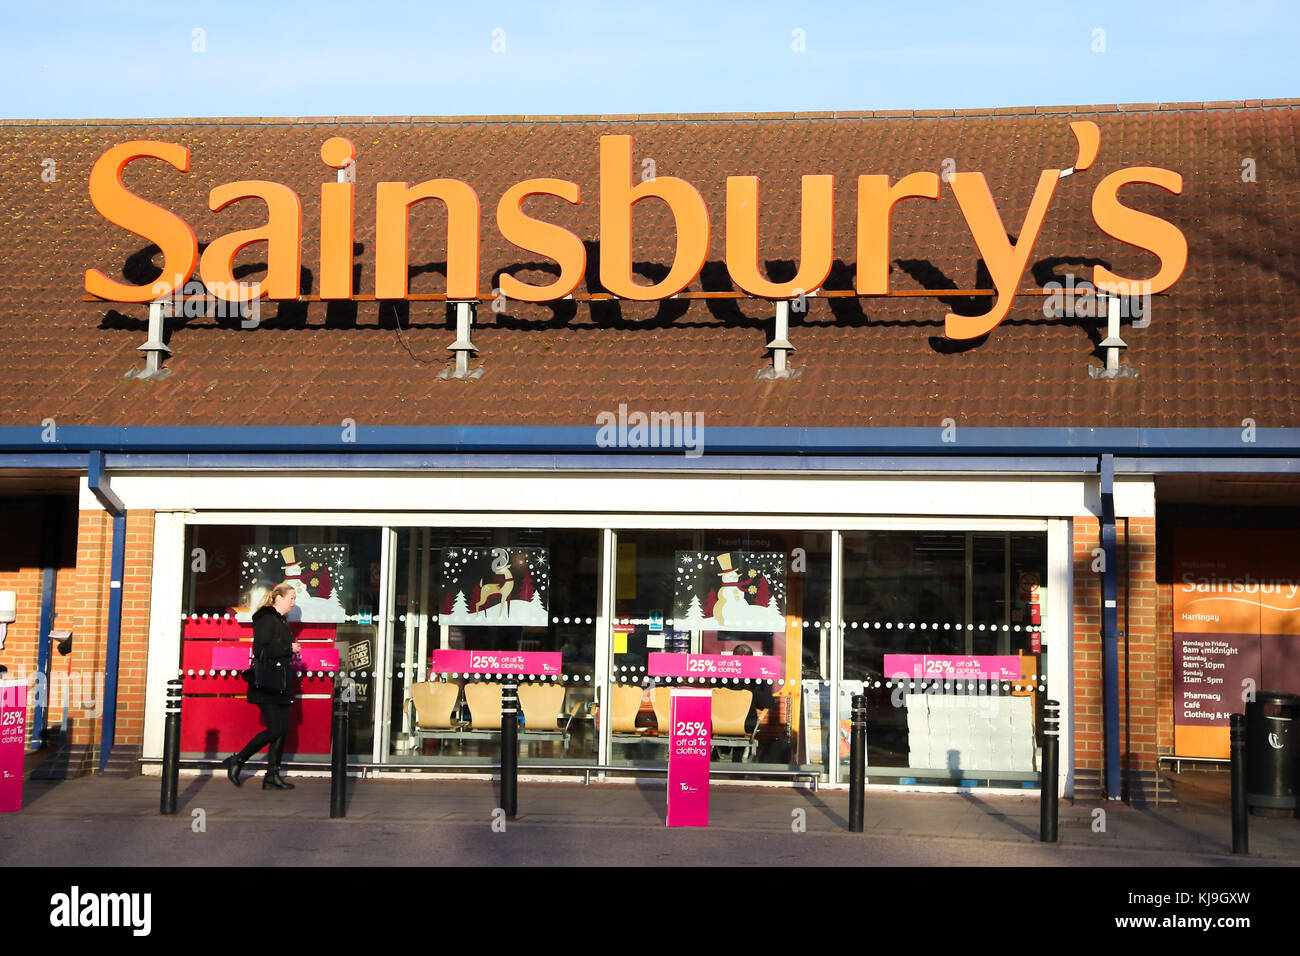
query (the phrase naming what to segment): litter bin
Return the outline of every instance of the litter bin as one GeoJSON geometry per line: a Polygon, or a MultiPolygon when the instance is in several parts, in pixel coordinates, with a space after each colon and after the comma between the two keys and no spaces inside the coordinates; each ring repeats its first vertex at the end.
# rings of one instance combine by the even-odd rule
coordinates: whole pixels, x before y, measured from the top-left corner
{"type": "Polygon", "coordinates": [[[1274,691],[1258,691],[1255,700],[1246,704],[1246,802],[1256,813],[1266,816],[1287,816],[1297,809],[1297,779],[1300,761],[1300,695],[1274,691]]]}

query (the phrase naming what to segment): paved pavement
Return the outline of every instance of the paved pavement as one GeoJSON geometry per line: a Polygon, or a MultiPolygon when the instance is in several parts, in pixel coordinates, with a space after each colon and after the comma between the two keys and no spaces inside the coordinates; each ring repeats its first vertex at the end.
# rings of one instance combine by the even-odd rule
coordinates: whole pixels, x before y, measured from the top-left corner
{"type": "Polygon", "coordinates": [[[1196,805],[1154,809],[1061,802],[1058,846],[1038,841],[1039,805],[1036,797],[868,791],[864,835],[847,832],[847,791],[713,785],[708,829],[667,829],[664,823],[665,782],[520,782],[518,818],[505,821],[495,781],[428,777],[351,779],[346,819],[329,819],[329,778],[294,775],[295,791],[263,791],[256,776],[238,790],[223,777],[188,772],[182,776],[176,816],[159,815],[160,779],[154,777],[27,781],[23,811],[0,816],[0,864],[95,866],[202,865],[536,865],[559,864],[850,865],[1219,866],[1300,864],[1300,819],[1252,817],[1248,857],[1232,856],[1228,809],[1213,792],[1196,805]]]}

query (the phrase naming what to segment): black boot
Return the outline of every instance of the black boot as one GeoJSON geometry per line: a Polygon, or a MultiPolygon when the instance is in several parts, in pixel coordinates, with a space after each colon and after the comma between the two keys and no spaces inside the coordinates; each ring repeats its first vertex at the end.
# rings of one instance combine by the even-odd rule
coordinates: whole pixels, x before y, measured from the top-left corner
{"type": "Polygon", "coordinates": [[[231,782],[237,787],[242,787],[242,782],[239,775],[245,762],[237,754],[233,754],[223,760],[222,764],[226,769],[227,775],[231,782]]]}
{"type": "Polygon", "coordinates": [[[262,783],[262,789],[266,790],[270,789],[289,790],[294,789],[294,785],[289,783],[279,776],[279,767],[268,767],[262,783]]]}

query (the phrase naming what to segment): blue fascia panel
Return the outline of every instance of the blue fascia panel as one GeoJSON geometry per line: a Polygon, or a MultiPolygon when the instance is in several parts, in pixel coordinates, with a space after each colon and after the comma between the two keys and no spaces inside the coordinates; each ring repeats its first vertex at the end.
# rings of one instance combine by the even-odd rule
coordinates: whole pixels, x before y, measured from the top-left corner
{"type": "Polygon", "coordinates": [[[880,472],[969,472],[1068,474],[1097,472],[1096,457],[968,457],[952,458],[924,457],[724,456],[688,458],[681,455],[627,456],[604,454],[585,455],[499,454],[308,453],[298,454],[245,453],[213,453],[191,454],[115,454],[106,456],[106,468],[113,472],[136,470],[260,469],[437,470],[512,469],[538,471],[639,471],[880,472]]]}
{"type": "MultiPolygon", "coordinates": [[[[988,456],[993,455],[1155,455],[1255,457],[1260,456],[1300,456],[1300,429],[1257,429],[1247,443],[1240,428],[954,428],[796,428],[706,427],[699,436],[708,456],[723,454],[988,456]]],[[[597,426],[530,427],[526,426],[356,426],[354,432],[332,426],[280,426],[144,427],[60,426],[51,442],[41,426],[0,426],[0,452],[22,453],[103,451],[108,452],[332,452],[346,454],[361,452],[593,453],[634,457],[664,453],[660,448],[605,448],[597,444],[597,426]]]]}

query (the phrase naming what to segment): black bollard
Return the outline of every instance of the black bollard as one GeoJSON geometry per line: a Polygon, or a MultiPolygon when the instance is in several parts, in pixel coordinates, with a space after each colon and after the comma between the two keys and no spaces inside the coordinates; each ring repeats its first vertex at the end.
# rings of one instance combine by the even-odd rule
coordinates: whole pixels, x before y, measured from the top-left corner
{"type": "Polygon", "coordinates": [[[1241,714],[1231,714],[1230,719],[1230,750],[1232,841],[1232,853],[1237,854],[1249,854],[1248,830],[1249,812],[1246,797],[1246,717],[1241,714]]]}
{"type": "Polygon", "coordinates": [[[160,814],[176,814],[179,775],[180,734],[181,726],[182,680],[174,679],[168,682],[165,712],[165,730],[160,807],[160,814]]]}
{"type": "Polygon", "coordinates": [[[849,831],[854,832],[864,832],[864,807],[866,748],[867,708],[866,695],[857,694],[851,698],[850,804],[849,809],[849,831]]]}
{"type": "Polygon", "coordinates": [[[341,678],[335,685],[331,746],[331,771],[330,818],[346,817],[347,752],[348,740],[349,706],[348,701],[351,682],[349,678],[341,678]]]}
{"type": "Polygon", "coordinates": [[[502,807],[508,819],[515,819],[517,812],[518,725],[518,686],[514,678],[508,678],[503,686],[502,701],[501,780],[501,793],[502,807]]]}
{"type": "Polygon", "coordinates": [[[1040,793],[1040,843],[1058,843],[1058,729],[1059,701],[1047,700],[1044,705],[1044,723],[1040,793]]]}

